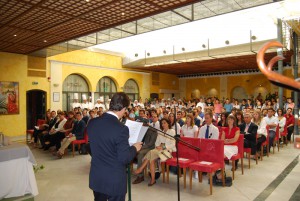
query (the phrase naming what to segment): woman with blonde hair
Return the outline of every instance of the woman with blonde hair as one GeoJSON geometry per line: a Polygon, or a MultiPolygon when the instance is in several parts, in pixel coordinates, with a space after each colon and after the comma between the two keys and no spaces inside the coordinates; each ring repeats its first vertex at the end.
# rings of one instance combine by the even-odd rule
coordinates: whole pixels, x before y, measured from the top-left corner
{"type": "Polygon", "coordinates": [[[186,118],[185,124],[182,127],[180,132],[180,136],[183,137],[194,137],[194,138],[198,137],[198,128],[194,123],[194,119],[192,114],[188,114],[186,118]]]}
{"type": "Polygon", "coordinates": [[[263,117],[262,116],[261,111],[258,109],[254,111],[253,116],[252,122],[256,124],[258,126],[257,135],[257,152],[258,154],[261,149],[261,144],[266,141],[267,134],[266,125],[267,125],[263,117]]]}

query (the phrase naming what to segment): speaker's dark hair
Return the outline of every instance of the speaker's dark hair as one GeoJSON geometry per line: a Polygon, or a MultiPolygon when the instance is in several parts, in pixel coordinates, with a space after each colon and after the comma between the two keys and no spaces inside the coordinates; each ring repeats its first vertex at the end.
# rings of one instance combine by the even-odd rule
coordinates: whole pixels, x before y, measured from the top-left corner
{"type": "Polygon", "coordinates": [[[130,102],[129,97],[123,92],[119,92],[115,94],[114,94],[112,98],[111,99],[110,105],[109,108],[110,111],[120,111],[124,108],[127,108],[129,106],[130,102]]]}

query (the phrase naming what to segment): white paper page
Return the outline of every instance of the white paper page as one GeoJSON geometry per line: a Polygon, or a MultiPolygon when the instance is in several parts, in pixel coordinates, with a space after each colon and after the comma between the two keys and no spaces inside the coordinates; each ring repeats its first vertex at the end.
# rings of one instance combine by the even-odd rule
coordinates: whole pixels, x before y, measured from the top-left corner
{"type": "Polygon", "coordinates": [[[148,127],[146,126],[142,126],[142,127],[139,134],[137,142],[142,142],[143,139],[148,129],[148,127]]]}
{"type": "Polygon", "coordinates": [[[143,124],[144,123],[132,121],[130,120],[126,120],[125,126],[126,125],[129,129],[129,144],[131,145],[137,142],[138,140],[139,134],[143,124]]]}

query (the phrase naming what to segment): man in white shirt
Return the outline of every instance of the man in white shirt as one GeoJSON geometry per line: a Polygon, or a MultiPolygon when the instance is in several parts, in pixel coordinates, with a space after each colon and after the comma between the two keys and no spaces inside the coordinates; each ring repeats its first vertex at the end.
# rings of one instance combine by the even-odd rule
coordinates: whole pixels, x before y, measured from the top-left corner
{"type": "Polygon", "coordinates": [[[203,110],[206,106],[206,105],[203,99],[204,98],[200,98],[200,102],[197,103],[196,107],[201,107],[203,110]]]}
{"type": "Polygon", "coordinates": [[[275,137],[277,124],[278,124],[278,120],[274,115],[275,112],[273,108],[269,108],[267,112],[267,116],[265,117],[264,118],[264,119],[266,123],[269,127],[269,137],[268,135],[269,139],[269,148],[270,150],[273,145],[273,142],[275,137]]]}
{"type": "Polygon", "coordinates": [[[212,124],[213,116],[212,112],[206,112],[204,117],[205,119],[205,125],[201,127],[199,133],[198,137],[200,138],[211,139],[219,139],[219,129],[215,126],[212,124]]]}
{"type": "Polygon", "coordinates": [[[152,118],[152,123],[149,125],[151,126],[159,130],[160,130],[160,124],[158,120],[158,115],[155,113],[153,113],[152,118]]]}

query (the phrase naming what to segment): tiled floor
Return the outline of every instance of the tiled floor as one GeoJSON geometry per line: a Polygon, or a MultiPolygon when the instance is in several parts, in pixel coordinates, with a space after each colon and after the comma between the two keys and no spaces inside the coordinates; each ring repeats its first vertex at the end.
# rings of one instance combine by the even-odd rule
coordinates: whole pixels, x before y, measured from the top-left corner
{"type": "MultiPolygon", "coordinates": [[[[209,195],[209,186],[205,175],[203,179],[203,183],[199,183],[195,178],[193,181],[193,189],[183,189],[183,178],[180,179],[181,185],[181,200],[185,201],[202,200],[200,199],[213,200],[254,200],[260,194],[264,191],[267,186],[300,154],[300,150],[294,149],[292,145],[288,145],[275,154],[271,154],[269,158],[265,156],[263,161],[259,161],[258,165],[255,165],[255,161],[251,160],[251,169],[248,169],[247,160],[244,158],[244,175],[241,174],[241,167],[237,170],[235,179],[231,187],[213,187],[213,195],[209,195]]],[[[89,201],[93,200],[93,194],[88,185],[88,179],[90,164],[90,155],[77,155],[73,158],[71,154],[60,160],[53,156],[47,151],[43,151],[36,149],[32,149],[38,163],[44,165],[45,169],[36,173],[36,177],[39,191],[39,195],[35,197],[35,201],[89,201]]],[[[137,185],[132,185],[132,201],[173,201],[177,199],[176,175],[171,175],[169,184],[162,183],[162,179],[158,180],[156,185],[147,187],[148,179],[142,183],[137,185]]],[[[296,190],[300,183],[300,166],[298,162],[296,165],[280,184],[274,189],[270,190],[267,200],[278,201],[289,200],[296,190]]],[[[226,166],[227,177],[231,175],[230,166],[226,166]]]]}

